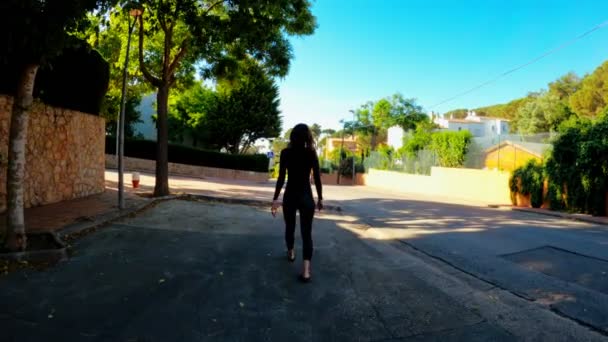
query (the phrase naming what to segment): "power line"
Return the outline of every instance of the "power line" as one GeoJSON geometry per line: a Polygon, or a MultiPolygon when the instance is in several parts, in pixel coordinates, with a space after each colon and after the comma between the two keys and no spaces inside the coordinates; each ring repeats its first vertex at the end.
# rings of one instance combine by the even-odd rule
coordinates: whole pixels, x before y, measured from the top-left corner
{"type": "Polygon", "coordinates": [[[607,25],[608,25],[608,19],[598,25],[576,37],[564,43],[553,49],[548,51],[541,55],[527,62],[502,73],[494,78],[480,84],[461,93],[455,95],[432,106],[429,108],[431,109],[460,97],[466,95],[479,89],[495,82],[500,79],[521,69],[525,67],[535,63],[542,59],[563,49],[573,44],[577,41],[598,30],[607,25]]]}

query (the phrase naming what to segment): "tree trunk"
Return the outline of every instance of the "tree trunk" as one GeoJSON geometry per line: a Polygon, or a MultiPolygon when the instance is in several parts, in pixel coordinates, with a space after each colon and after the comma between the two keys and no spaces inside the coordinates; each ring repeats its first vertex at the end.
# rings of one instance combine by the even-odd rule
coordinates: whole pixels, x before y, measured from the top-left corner
{"type": "Polygon", "coordinates": [[[157,149],[156,172],[156,176],[154,194],[156,197],[169,195],[168,172],[168,107],[169,85],[165,83],[158,88],[157,99],[157,149]]]}
{"type": "Polygon", "coordinates": [[[11,251],[21,251],[26,249],[27,245],[24,217],[24,186],[25,166],[26,158],[25,153],[27,134],[29,113],[31,109],[33,101],[33,91],[36,74],[38,69],[38,65],[26,65],[22,71],[16,97],[13,103],[9,141],[9,151],[7,181],[7,225],[5,247],[11,251]]]}

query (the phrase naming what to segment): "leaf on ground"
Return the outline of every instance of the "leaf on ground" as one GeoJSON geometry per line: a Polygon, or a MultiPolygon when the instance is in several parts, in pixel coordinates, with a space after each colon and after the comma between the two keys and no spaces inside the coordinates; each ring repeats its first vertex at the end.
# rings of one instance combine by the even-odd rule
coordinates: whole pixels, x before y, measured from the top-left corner
{"type": "Polygon", "coordinates": [[[223,272],[219,272],[219,275],[222,276],[225,274],[223,272]]]}
{"type": "Polygon", "coordinates": [[[244,308],[245,304],[243,302],[239,302],[240,307],[243,308],[244,308]]]}
{"type": "Polygon", "coordinates": [[[160,283],[164,283],[165,281],[164,277],[163,279],[162,277],[161,280],[160,278],[158,282],[160,283]]]}

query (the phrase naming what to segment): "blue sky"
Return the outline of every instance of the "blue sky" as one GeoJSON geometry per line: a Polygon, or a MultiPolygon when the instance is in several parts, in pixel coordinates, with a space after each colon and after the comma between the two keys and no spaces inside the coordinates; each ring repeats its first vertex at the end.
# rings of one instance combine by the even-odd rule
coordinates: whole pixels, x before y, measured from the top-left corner
{"type": "MultiPolygon", "coordinates": [[[[349,111],[370,100],[376,100],[399,91],[407,97],[417,98],[419,104],[427,109],[447,98],[471,88],[568,41],[608,19],[608,0],[472,0],[468,1],[422,0],[316,0],[312,9],[318,20],[318,28],[313,36],[292,39],[294,58],[289,76],[280,81],[281,105],[285,130],[298,122],[319,123],[325,128],[338,128],[340,119],[350,117],[349,111]]],[[[505,102],[546,86],[549,82],[570,71],[583,75],[590,72],[608,58],[608,25],[572,45],[491,85],[432,109],[439,113],[458,108],[471,108],[505,102]]]]}

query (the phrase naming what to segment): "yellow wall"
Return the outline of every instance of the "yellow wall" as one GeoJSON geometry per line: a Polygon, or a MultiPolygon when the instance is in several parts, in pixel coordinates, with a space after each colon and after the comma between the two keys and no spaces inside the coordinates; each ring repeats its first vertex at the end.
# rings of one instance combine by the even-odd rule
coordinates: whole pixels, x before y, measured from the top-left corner
{"type": "Polygon", "coordinates": [[[407,193],[421,193],[452,198],[457,198],[490,204],[511,204],[508,182],[510,174],[507,172],[486,170],[432,167],[431,176],[406,174],[397,172],[370,169],[364,178],[365,185],[407,193]]]}
{"type": "Polygon", "coordinates": [[[497,169],[501,170],[512,171],[528,162],[530,159],[535,159],[541,162],[542,158],[523,150],[512,145],[507,145],[491,152],[486,155],[484,164],[489,170],[497,169]]]}

